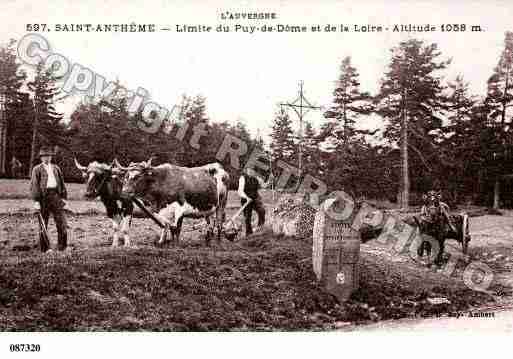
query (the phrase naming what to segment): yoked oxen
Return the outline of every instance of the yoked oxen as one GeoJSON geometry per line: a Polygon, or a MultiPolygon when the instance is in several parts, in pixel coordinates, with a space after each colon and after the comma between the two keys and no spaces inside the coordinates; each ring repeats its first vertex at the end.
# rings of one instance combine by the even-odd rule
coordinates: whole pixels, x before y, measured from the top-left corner
{"type": "Polygon", "coordinates": [[[124,246],[130,246],[129,229],[131,222],[134,208],[131,199],[121,197],[122,189],[122,172],[116,165],[116,160],[110,165],[94,161],[85,166],[80,165],[76,159],[74,159],[76,167],[82,172],[83,177],[87,179],[85,197],[88,199],[93,199],[99,196],[106,209],[107,215],[112,221],[113,228],[114,232],[112,246],[114,247],[120,244],[120,236],[122,236],[124,241],[124,246]]]}
{"type": "MultiPolygon", "coordinates": [[[[146,162],[134,163],[122,168],[126,173],[122,189],[123,196],[142,198],[153,203],[158,210],[166,209],[172,212],[174,218],[167,221],[173,241],[178,243],[183,219],[187,217],[198,218],[205,217],[208,227],[206,239],[208,245],[213,235],[213,227],[217,227],[217,241],[221,240],[222,227],[225,217],[225,211],[227,199],[227,183],[229,179],[229,175],[219,163],[212,163],[198,167],[187,168],[166,163],[158,166],[151,166],[151,159],[146,162]],[[210,215],[215,215],[213,226],[210,221],[210,215]]],[[[164,228],[158,244],[163,244],[166,237],[164,228]]]]}

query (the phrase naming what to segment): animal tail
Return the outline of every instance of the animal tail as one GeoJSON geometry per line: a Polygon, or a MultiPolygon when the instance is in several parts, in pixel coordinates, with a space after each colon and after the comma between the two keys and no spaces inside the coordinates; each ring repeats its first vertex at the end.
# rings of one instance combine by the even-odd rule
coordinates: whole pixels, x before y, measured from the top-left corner
{"type": "Polygon", "coordinates": [[[223,209],[226,205],[228,192],[227,190],[229,183],[230,177],[228,173],[224,168],[221,163],[216,162],[214,165],[209,167],[209,173],[216,179],[218,191],[218,203],[222,205],[223,209]]]}

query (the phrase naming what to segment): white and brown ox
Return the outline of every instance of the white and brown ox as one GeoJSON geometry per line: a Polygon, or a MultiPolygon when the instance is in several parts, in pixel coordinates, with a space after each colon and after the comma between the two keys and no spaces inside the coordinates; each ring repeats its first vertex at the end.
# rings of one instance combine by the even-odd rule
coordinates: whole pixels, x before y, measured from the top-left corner
{"type": "MultiPolygon", "coordinates": [[[[162,210],[159,217],[162,219],[164,213],[172,211],[172,216],[168,216],[169,220],[165,223],[169,226],[173,242],[178,242],[183,219],[187,217],[198,218],[205,217],[208,228],[206,239],[208,244],[213,234],[213,227],[217,227],[217,240],[220,241],[223,223],[225,219],[225,211],[227,199],[227,183],[230,177],[219,163],[212,163],[198,167],[187,168],[166,163],[158,166],[151,166],[151,159],[146,162],[134,163],[123,169],[126,173],[122,189],[123,196],[143,198],[155,205],[158,210],[162,210]],[[210,216],[215,214],[215,219],[212,227],[210,220],[210,216]]],[[[162,244],[166,239],[164,228],[158,244],[162,244]]]]}
{"type": "Polygon", "coordinates": [[[113,228],[114,232],[112,246],[114,247],[120,245],[119,237],[122,236],[124,241],[124,246],[130,246],[130,240],[128,232],[133,213],[133,205],[132,201],[121,196],[122,184],[121,173],[117,166],[117,161],[110,165],[95,161],[88,164],[88,166],[82,166],[75,158],[75,166],[82,172],[82,176],[87,179],[86,186],[85,197],[88,199],[93,199],[99,196],[106,209],[107,215],[112,221],[113,228]]]}

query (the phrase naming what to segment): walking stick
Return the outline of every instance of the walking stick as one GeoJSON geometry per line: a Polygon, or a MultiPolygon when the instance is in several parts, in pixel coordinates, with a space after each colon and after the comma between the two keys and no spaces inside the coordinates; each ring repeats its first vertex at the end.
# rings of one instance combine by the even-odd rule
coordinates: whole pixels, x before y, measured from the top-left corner
{"type": "Polygon", "coordinates": [[[40,237],[40,245],[41,249],[46,248],[46,249],[50,248],[50,243],[48,234],[46,226],[43,218],[40,211],[37,211],[37,216],[39,224],[41,234],[40,237]]]}

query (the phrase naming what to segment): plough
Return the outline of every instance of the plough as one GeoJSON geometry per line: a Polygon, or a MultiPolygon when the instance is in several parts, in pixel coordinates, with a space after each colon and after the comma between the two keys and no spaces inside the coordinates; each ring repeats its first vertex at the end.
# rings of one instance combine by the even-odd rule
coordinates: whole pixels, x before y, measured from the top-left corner
{"type": "MultiPolygon", "coordinates": [[[[251,203],[251,199],[250,199],[244,203],[235,214],[222,225],[222,230],[224,235],[228,240],[233,241],[237,236],[241,229],[235,224],[235,219],[240,216],[246,207],[251,203]]],[[[141,200],[137,198],[132,198],[133,202],[151,219],[162,229],[166,229],[168,227],[163,223],[149,210],[146,207],[141,200]]],[[[199,225],[193,225],[192,228],[185,230],[188,231],[192,231],[197,230],[203,228],[205,224],[199,225]]]]}
{"type": "Polygon", "coordinates": [[[228,240],[233,241],[236,237],[238,234],[240,230],[240,228],[236,226],[235,222],[234,222],[236,218],[240,216],[240,215],[249,204],[251,201],[251,199],[248,199],[244,204],[227,222],[223,224],[223,232],[225,236],[228,240]]]}

